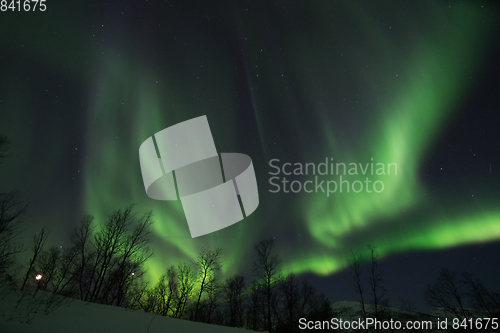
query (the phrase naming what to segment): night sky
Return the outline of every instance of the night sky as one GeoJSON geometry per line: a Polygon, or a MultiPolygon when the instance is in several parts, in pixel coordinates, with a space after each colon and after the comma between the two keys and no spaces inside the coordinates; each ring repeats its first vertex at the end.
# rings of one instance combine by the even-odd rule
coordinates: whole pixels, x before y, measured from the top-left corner
{"type": "MultiPolygon", "coordinates": [[[[423,310],[425,284],[435,281],[441,267],[471,272],[499,292],[500,260],[500,65],[500,5],[493,1],[422,1],[418,2],[318,1],[133,1],[47,1],[46,12],[0,11],[0,133],[11,139],[13,156],[0,165],[0,191],[18,189],[31,205],[24,225],[26,242],[45,224],[51,232],[48,243],[63,246],[84,212],[103,220],[114,210],[134,202],[138,212],[154,211],[154,257],[149,260],[148,278],[156,279],[169,265],[194,258],[202,246],[223,246],[225,277],[237,273],[250,275],[254,243],[273,236],[285,271],[304,275],[333,301],[357,300],[347,268],[349,250],[362,251],[371,243],[380,250],[391,305],[399,306],[398,297],[409,297],[423,310]],[[156,201],[146,197],[137,152],[142,142],[165,127],[206,114],[218,152],[241,152],[252,157],[259,189],[260,205],[252,215],[224,230],[192,239],[180,201],[156,201]],[[271,193],[270,173],[276,171],[268,163],[275,158],[282,163],[350,163],[397,164],[397,175],[370,175],[370,180],[384,182],[384,191],[368,193],[271,193]]],[[[314,181],[314,174],[285,176],[291,181],[314,181]]],[[[360,173],[343,177],[351,182],[366,180],[360,173]]],[[[339,180],[339,174],[321,177],[321,181],[339,180]]]]}

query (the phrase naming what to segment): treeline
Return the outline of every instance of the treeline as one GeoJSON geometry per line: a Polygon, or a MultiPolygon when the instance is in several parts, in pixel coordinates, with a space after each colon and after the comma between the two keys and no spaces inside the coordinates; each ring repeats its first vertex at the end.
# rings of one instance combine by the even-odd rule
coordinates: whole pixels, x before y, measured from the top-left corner
{"type": "Polygon", "coordinates": [[[313,320],[329,320],[332,315],[329,301],[324,294],[319,294],[305,279],[301,279],[293,274],[283,275],[281,269],[282,261],[274,251],[274,239],[265,239],[254,246],[253,276],[249,282],[244,276],[236,275],[223,280],[221,270],[224,260],[222,248],[209,249],[204,247],[192,261],[169,267],[156,283],[144,282],[145,264],[152,254],[151,245],[151,226],[153,222],[151,213],[140,215],[134,212],[133,205],[114,211],[107,219],[98,225],[92,215],[85,215],[69,237],[69,246],[45,246],[49,235],[45,227],[34,235],[29,249],[31,258],[17,271],[13,270],[14,254],[24,249],[14,242],[14,232],[18,227],[26,208],[15,196],[2,196],[0,200],[0,225],[10,227],[0,229],[0,237],[6,240],[3,247],[0,278],[3,284],[7,284],[21,291],[19,302],[29,296],[35,296],[41,289],[52,296],[44,300],[46,313],[57,307],[63,296],[85,301],[131,308],[160,315],[197,321],[206,323],[249,328],[257,331],[280,332],[298,332],[298,319],[303,317],[313,320]]]}
{"type": "MultiPolygon", "coordinates": [[[[255,245],[254,273],[250,281],[238,274],[223,281],[221,270],[224,261],[222,248],[211,249],[205,248],[192,261],[169,267],[156,283],[146,283],[143,278],[147,260],[152,256],[151,237],[152,214],[137,215],[133,205],[115,211],[104,221],[97,223],[92,215],[85,215],[69,237],[69,246],[45,246],[50,233],[44,228],[34,235],[31,243],[27,248],[16,241],[21,232],[21,227],[28,205],[22,201],[18,191],[0,193],[0,282],[19,293],[18,304],[29,296],[44,295],[46,314],[59,305],[63,296],[85,301],[131,308],[170,317],[187,319],[201,322],[277,332],[298,332],[298,318],[303,317],[329,320],[331,316],[329,300],[322,294],[317,293],[307,280],[300,279],[293,274],[283,275],[281,269],[282,261],[274,251],[274,239],[264,240],[255,245]],[[30,251],[30,259],[24,264],[15,263],[16,254],[30,251]]],[[[0,165],[10,154],[10,141],[0,134],[0,165]]]]}
{"type": "MultiPolygon", "coordinates": [[[[471,273],[464,272],[460,274],[444,267],[440,272],[438,278],[433,284],[429,283],[425,291],[425,299],[428,305],[440,311],[438,316],[452,318],[458,318],[460,322],[460,329],[471,330],[471,320],[486,318],[500,318],[500,293],[488,287],[471,273]]],[[[371,318],[382,320],[399,319],[403,321],[422,319],[427,320],[434,316],[418,313],[415,305],[410,299],[401,297],[399,307],[404,313],[395,314],[389,307],[388,291],[385,286],[384,276],[379,254],[376,246],[368,245],[363,252],[357,252],[351,251],[350,265],[353,287],[359,298],[360,306],[360,318],[371,318]]],[[[491,325],[489,331],[500,332],[500,323],[491,325]]]]}
{"type": "Polygon", "coordinates": [[[97,226],[93,216],[85,215],[69,237],[69,247],[53,246],[47,248],[45,244],[49,234],[44,228],[34,235],[30,248],[31,256],[16,277],[7,268],[12,266],[12,258],[1,273],[2,280],[20,289],[23,299],[27,294],[34,296],[41,290],[48,292],[53,296],[46,300],[46,312],[57,306],[61,296],[97,303],[125,307],[166,316],[214,324],[247,328],[258,331],[279,332],[298,332],[298,321],[302,316],[311,320],[328,320],[332,317],[330,302],[324,294],[319,294],[305,279],[301,279],[293,274],[283,275],[281,269],[282,260],[274,252],[274,239],[265,239],[254,246],[253,277],[248,283],[244,276],[236,275],[223,280],[221,276],[221,269],[224,260],[222,248],[203,248],[192,262],[186,262],[168,268],[155,284],[143,280],[147,259],[151,257],[151,226],[153,222],[151,213],[140,215],[134,212],[134,206],[130,205],[111,214],[106,221],[97,226]]]}
{"type": "Polygon", "coordinates": [[[177,318],[183,318],[213,324],[247,328],[258,331],[279,332],[299,332],[298,325],[299,318],[304,317],[314,320],[329,320],[332,315],[329,301],[324,294],[320,294],[304,279],[300,279],[293,274],[282,275],[280,268],[282,262],[274,251],[274,239],[266,239],[255,245],[255,254],[253,279],[248,283],[242,275],[235,275],[223,281],[220,277],[220,271],[223,261],[222,249],[202,249],[195,261],[195,266],[185,263],[167,269],[155,286],[149,287],[145,286],[137,296],[135,303],[137,308],[144,311],[177,318]]]}
{"type": "MultiPolygon", "coordinates": [[[[40,290],[50,291],[54,295],[61,295],[86,301],[119,306],[132,306],[134,291],[141,285],[144,272],[144,264],[153,253],[150,247],[151,237],[152,213],[147,213],[141,216],[133,212],[134,206],[130,205],[111,214],[107,220],[97,226],[93,215],[84,215],[78,227],[70,234],[69,247],[53,247],[46,248],[45,244],[49,233],[44,227],[33,238],[31,246],[27,249],[16,241],[21,232],[21,228],[28,205],[22,201],[18,191],[0,192],[0,283],[21,289],[23,297],[28,289],[34,289],[34,295],[40,290]],[[21,264],[17,270],[15,263],[16,255],[27,250],[32,253],[26,268],[21,264]]],[[[11,155],[10,142],[5,136],[0,135],[0,164],[11,155]]]]}
{"type": "MultiPolygon", "coordinates": [[[[149,228],[152,223],[151,212],[139,217],[133,211],[133,204],[112,214],[97,231],[93,216],[89,215],[84,216],[78,228],[75,228],[70,237],[70,246],[66,247],[53,246],[46,248],[45,243],[49,234],[44,228],[38,233],[34,235],[30,250],[31,255],[20,284],[21,292],[29,287],[34,288],[36,293],[40,290],[45,290],[56,294],[91,302],[128,307],[132,305],[131,298],[134,289],[140,284],[141,278],[144,273],[144,263],[152,254],[150,247],[151,234],[149,228]]],[[[11,283],[16,284],[16,278],[5,269],[2,275],[3,279],[11,283]]]]}
{"type": "Polygon", "coordinates": [[[487,287],[477,278],[470,273],[463,272],[461,275],[451,270],[444,268],[440,272],[438,279],[434,284],[428,284],[425,295],[425,297],[429,305],[441,308],[454,317],[467,320],[480,317],[495,318],[500,318],[500,293],[497,292],[487,287]]]}

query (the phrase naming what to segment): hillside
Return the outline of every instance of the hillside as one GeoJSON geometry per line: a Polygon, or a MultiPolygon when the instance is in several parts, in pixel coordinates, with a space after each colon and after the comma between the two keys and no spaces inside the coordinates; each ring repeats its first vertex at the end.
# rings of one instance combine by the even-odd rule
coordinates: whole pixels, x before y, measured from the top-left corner
{"type": "Polygon", "coordinates": [[[21,295],[14,292],[7,293],[3,292],[0,296],[0,333],[48,333],[61,332],[84,333],[109,333],[113,332],[128,333],[138,333],[142,332],[157,333],[195,332],[200,333],[237,333],[252,332],[248,330],[200,323],[160,316],[148,313],[117,307],[91,303],[64,298],[59,299],[53,306],[46,311],[45,301],[50,298],[51,294],[39,292],[34,299],[31,295],[26,295],[16,308],[17,303],[21,295]]]}

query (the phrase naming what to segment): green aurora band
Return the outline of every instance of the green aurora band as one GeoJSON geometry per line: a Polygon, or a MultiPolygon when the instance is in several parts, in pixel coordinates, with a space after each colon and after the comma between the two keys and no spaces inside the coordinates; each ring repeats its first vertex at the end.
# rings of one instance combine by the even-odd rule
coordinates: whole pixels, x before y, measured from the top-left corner
{"type": "MultiPolygon", "coordinates": [[[[298,151],[305,162],[332,156],[336,161],[364,163],[373,157],[375,162],[398,163],[398,176],[373,176],[372,181],[380,179],[386,185],[383,193],[342,193],[327,197],[320,194],[303,197],[299,201],[301,224],[305,223],[310,237],[303,245],[284,244],[280,251],[287,271],[329,274],[346,267],[346,250],[361,250],[369,243],[376,244],[383,255],[418,249],[429,250],[500,239],[500,211],[493,204],[474,211],[465,202],[458,212],[455,207],[441,207],[434,202],[439,198],[424,195],[425,190],[419,182],[418,169],[432,142],[449,119],[461,93],[467,88],[467,78],[481,61],[481,50],[486,43],[487,25],[481,22],[485,15],[478,6],[466,5],[449,10],[434,5],[427,33],[420,35],[411,52],[401,53],[381,29],[359,14],[356,9],[346,9],[369,39],[384,51],[373,55],[372,66],[378,72],[372,72],[367,84],[377,96],[368,107],[372,112],[358,122],[358,138],[347,149],[339,150],[337,130],[328,126],[329,121],[323,121],[322,146],[314,154],[303,148],[298,151]],[[402,70],[396,76],[392,65],[403,62],[402,70]],[[385,77],[377,85],[373,77],[385,77]]],[[[250,258],[254,243],[263,238],[264,223],[256,224],[258,217],[252,217],[232,227],[199,239],[191,239],[180,202],[164,202],[151,200],[146,196],[138,164],[138,147],[145,139],[166,127],[201,114],[216,114],[220,109],[237,110],[231,58],[223,59],[226,64],[210,74],[218,78],[213,82],[200,82],[198,86],[174,71],[161,72],[149,66],[146,58],[120,55],[118,47],[105,50],[106,57],[94,72],[95,79],[89,112],[85,199],[85,209],[103,220],[109,212],[109,208],[136,202],[139,211],[154,210],[155,255],[149,262],[149,275],[154,279],[164,272],[168,265],[194,258],[202,246],[223,246],[225,251],[224,274],[235,274],[250,258]],[[208,99],[225,101],[222,107],[203,104],[208,99]],[[203,95],[192,96],[181,87],[192,87],[194,91],[204,91],[203,95]]],[[[318,103],[324,96],[317,96],[318,84],[323,84],[328,78],[312,75],[317,69],[311,60],[311,52],[328,55],[334,53],[326,46],[318,46],[313,52],[304,47],[302,52],[293,43],[307,45],[306,36],[295,36],[282,52],[288,55],[291,64],[305,64],[299,68],[268,68],[269,77],[281,71],[292,72],[302,84],[300,88],[309,100],[307,107],[319,119],[327,119],[327,109],[333,106],[318,103]]],[[[263,156],[268,157],[267,133],[272,130],[265,125],[265,98],[254,91],[252,95],[253,109],[259,125],[260,142],[263,156]]],[[[213,131],[219,152],[238,150],[231,142],[237,142],[239,134],[227,127],[213,131]],[[228,143],[221,148],[219,142],[228,143]]],[[[221,53],[207,51],[203,56],[220,64],[221,53]]],[[[228,112],[224,123],[237,124],[237,112],[228,112]]],[[[284,111],[293,103],[294,98],[292,93],[281,101],[284,111]]],[[[267,180],[258,179],[261,199],[267,189],[267,180]]],[[[317,3],[310,8],[321,16],[321,12],[331,10],[317,3]]],[[[323,35],[335,35],[334,28],[324,23],[323,35]]],[[[300,128],[300,120],[290,115],[289,126],[300,128]]],[[[261,200],[259,210],[273,202],[261,200]]],[[[254,77],[254,69],[248,69],[248,75],[254,77]]],[[[184,76],[195,76],[194,72],[184,76]]]]}
{"type": "MultiPolygon", "coordinates": [[[[438,22],[450,29],[436,29],[437,35],[420,42],[420,48],[410,65],[411,70],[399,84],[400,92],[390,92],[393,97],[390,103],[379,106],[377,116],[383,119],[372,130],[371,136],[363,140],[357,154],[335,154],[335,160],[348,162],[369,160],[372,155],[376,162],[398,163],[398,176],[372,176],[371,181],[382,180],[386,186],[383,193],[337,193],[331,198],[319,196],[304,205],[304,217],[307,221],[311,234],[328,249],[321,258],[314,256],[291,264],[291,271],[311,271],[321,274],[328,274],[346,266],[346,248],[361,252],[367,244],[376,244],[382,255],[410,250],[444,248],[470,243],[497,240],[500,236],[500,210],[493,204],[487,211],[470,212],[466,206],[453,214],[454,218],[447,218],[447,214],[418,216],[420,210],[440,211],[428,201],[436,198],[426,198],[418,179],[419,164],[439,130],[450,117],[450,112],[460,100],[458,98],[466,87],[468,77],[479,60],[484,26],[478,17],[471,15],[478,8],[459,8],[449,17],[441,16],[438,22]],[[384,228],[387,232],[373,232],[378,228],[384,228]],[[413,212],[417,217],[407,216],[408,211],[413,212]]],[[[352,177],[350,181],[358,180],[363,181],[365,177],[352,177]]],[[[336,150],[332,139],[330,152],[336,150]]],[[[327,137],[333,138],[335,133],[327,133],[327,137]]],[[[456,206],[448,209],[456,211],[456,206]]]]}

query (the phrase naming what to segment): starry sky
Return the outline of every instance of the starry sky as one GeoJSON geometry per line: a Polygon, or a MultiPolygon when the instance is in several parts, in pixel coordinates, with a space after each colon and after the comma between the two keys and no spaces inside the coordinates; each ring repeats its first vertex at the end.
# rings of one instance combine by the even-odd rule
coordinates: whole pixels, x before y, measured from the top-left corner
{"type": "MultiPolygon", "coordinates": [[[[12,140],[13,157],[0,166],[0,191],[18,189],[31,204],[25,224],[26,240],[44,224],[51,230],[49,243],[64,245],[84,212],[104,220],[112,211],[135,201],[138,212],[154,211],[154,257],[149,260],[148,279],[158,278],[168,265],[195,257],[202,246],[224,246],[224,275],[250,274],[254,243],[274,236],[277,251],[284,261],[282,270],[306,276],[332,300],[356,300],[347,268],[349,251],[364,251],[367,244],[375,244],[380,252],[391,305],[398,306],[398,297],[409,297],[423,310],[425,285],[435,280],[441,267],[473,272],[492,288],[500,274],[500,130],[499,4],[494,1],[437,1],[371,3],[363,1],[213,1],[74,1],[59,3],[48,0],[46,12],[0,11],[0,132],[12,140]],[[240,152],[252,157],[259,189],[260,206],[251,216],[228,228],[199,238],[191,238],[180,201],[155,201],[146,197],[137,154],[141,142],[166,127],[206,114],[218,152],[240,152]],[[370,175],[370,180],[384,182],[384,191],[352,193],[272,193],[270,160],[277,159],[280,163],[322,163],[326,159],[338,164],[397,163],[397,175],[370,175]]],[[[286,178],[303,183],[315,176],[293,174],[286,178]]],[[[345,179],[363,182],[367,176],[359,174],[345,179]]],[[[326,175],[320,179],[339,181],[338,175],[326,175]]]]}

